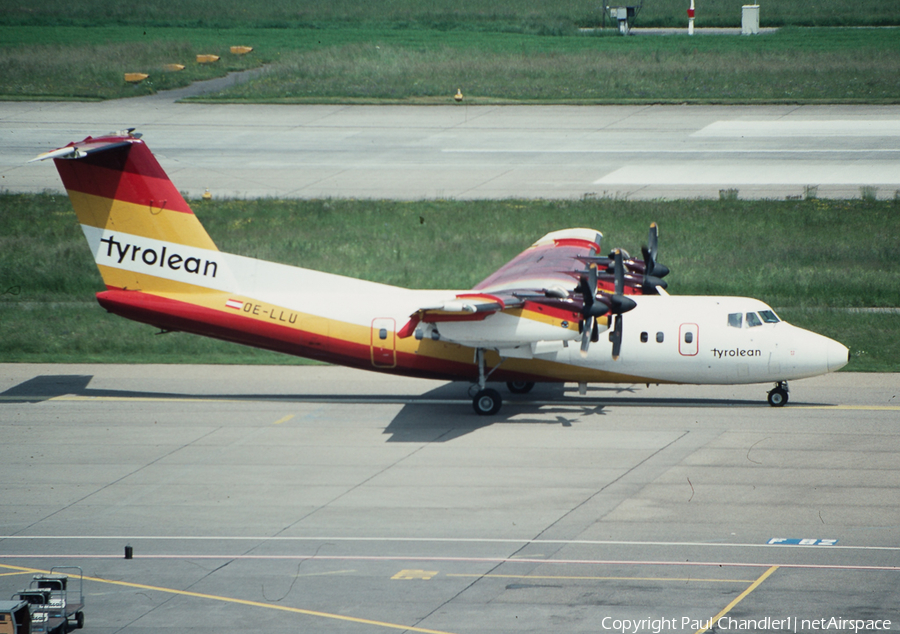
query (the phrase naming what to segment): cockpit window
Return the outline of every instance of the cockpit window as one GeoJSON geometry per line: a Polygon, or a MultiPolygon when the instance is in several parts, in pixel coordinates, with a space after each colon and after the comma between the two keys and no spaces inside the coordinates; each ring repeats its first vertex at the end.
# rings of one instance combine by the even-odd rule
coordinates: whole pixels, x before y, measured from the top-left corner
{"type": "Polygon", "coordinates": [[[778,323],[781,321],[773,311],[765,310],[767,311],[760,311],[759,314],[762,319],[764,323],[778,323]]]}
{"type": "Polygon", "coordinates": [[[754,327],[761,326],[762,322],[757,314],[752,312],[746,314],[746,320],[748,327],[754,327]]]}
{"type": "Polygon", "coordinates": [[[741,328],[742,326],[742,313],[733,313],[728,315],[728,327],[741,328]]]}

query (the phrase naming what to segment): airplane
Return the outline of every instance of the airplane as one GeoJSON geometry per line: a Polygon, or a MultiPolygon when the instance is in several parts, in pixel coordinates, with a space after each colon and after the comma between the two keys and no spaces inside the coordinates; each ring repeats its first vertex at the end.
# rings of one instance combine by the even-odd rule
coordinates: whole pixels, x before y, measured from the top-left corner
{"type": "Polygon", "coordinates": [[[350,367],[407,376],[472,382],[472,405],[477,415],[497,415],[503,398],[489,383],[505,382],[512,393],[528,393],[537,382],[577,383],[583,395],[588,383],[673,384],[742,384],[775,382],[766,400],[777,408],[788,403],[788,381],[836,371],[849,362],[849,350],[839,342],[786,323],[766,303],[752,298],[669,295],[664,277],[670,270],[658,261],[658,227],[652,224],[640,260],[619,249],[601,256],[601,232],[575,227],[547,234],[470,290],[413,290],[220,252],[143,140],[133,129],[71,143],[32,160],[53,159],[107,289],[96,294],[99,304],[109,312],[168,331],[181,331],[350,367]]]}

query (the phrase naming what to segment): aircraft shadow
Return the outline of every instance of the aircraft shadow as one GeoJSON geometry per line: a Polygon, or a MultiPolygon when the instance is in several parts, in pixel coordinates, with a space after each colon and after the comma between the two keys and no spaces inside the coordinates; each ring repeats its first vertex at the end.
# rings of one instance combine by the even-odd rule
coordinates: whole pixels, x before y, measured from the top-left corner
{"type": "Polygon", "coordinates": [[[519,395],[510,393],[499,385],[505,404],[496,416],[478,417],[472,410],[468,383],[451,382],[420,395],[324,394],[203,394],[94,389],[88,387],[93,375],[42,375],[23,382],[0,394],[0,403],[36,403],[69,395],[88,398],[216,400],[240,400],[264,402],[305,402],[379,404],[397,404],[404,405],[384,430],[389,442],[446,442],[492,425],[510,422],[570,427],[591,415],[604,415],[608,406],[627,407],[697,407],[716,408],[739,407],[769,407],[763,400],[752,400],[684,398],[654,398],[641,395],[641,388],[634,386],[591,386],[586,396],[578,395],[577,388],[554,384],[539,384],[529,394],[519,395]]]}

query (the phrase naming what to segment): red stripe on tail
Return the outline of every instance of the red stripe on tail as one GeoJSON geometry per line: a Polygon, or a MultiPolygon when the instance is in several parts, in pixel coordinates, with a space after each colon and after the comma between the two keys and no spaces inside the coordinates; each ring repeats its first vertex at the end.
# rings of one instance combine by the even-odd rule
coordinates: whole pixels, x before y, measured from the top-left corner
{"type": "MultiPolygon", "coordinates": [[[[77,159],[54,159],[65,188],[69,190],[149,207],[160,208],[186,213],[194,213],[170,180],[154,156],[142,141],[135,139],[129,143],[77,159]]],[[[90,137],[74,146],[88,145],[93,141],[90,137]]]]}

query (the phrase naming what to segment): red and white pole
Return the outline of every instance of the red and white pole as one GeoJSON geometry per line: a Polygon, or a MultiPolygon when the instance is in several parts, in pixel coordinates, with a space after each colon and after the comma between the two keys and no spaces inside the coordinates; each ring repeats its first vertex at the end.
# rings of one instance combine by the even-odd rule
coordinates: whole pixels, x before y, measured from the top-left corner
{"type": "Polygon", "coordinates": [[[689,20],[688,23],[688,34],[693,36],[694,30],[694,17],[695,13],[694,0],[691,0],[690,7],[687,12],[689,20]]]}

